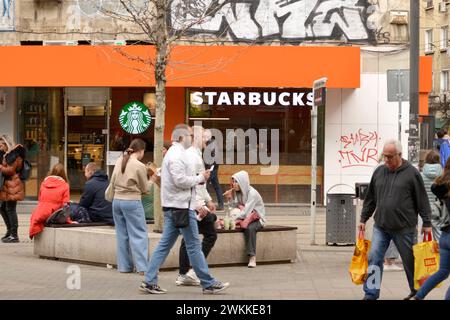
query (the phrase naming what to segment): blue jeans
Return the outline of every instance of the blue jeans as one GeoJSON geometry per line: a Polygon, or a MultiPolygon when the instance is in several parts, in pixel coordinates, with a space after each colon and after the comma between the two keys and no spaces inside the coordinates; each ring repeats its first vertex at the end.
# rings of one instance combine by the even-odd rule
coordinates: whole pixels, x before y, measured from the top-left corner
{"type": "Polygon", "coordinates": [[[125,200],[113,199],[113,216],[115,224],[117,247],[117,258],[118,270],[121,272],[133,272],[133,258],[135,259],[136,272],[145,272],[148,267],[148,234],[144,211],[141,200],[125,200]]]}
{"type": "Polygon", "coordinates": [[[374,300],[379,298],[383,271],[383,264],[385,255],[392,239],[397,248],[402,260],[404,268],[408,281],[411,292],[417,292],[414,288],[414,265],[413,246],[416,232],[401,234],[394,234],[388,233],[381,229],[375,226],[373,232],[368,262],[369,266],[368,271],[368,277],[364,285],[365,298],[374,300]]]}
{"type": "Polygon", "coordinates": [[[158,278],[157,276],[159,269],[164,262],[174,244],[181,233],[185,241],[189,260],[196,274],[200,280],[203,288],[206,288],[218,282],[210,275],[208,266],[204,255],[202,249],[198,228],[195,211],[191,210],[189,212],[189,226],[184,228],[175,228],[172,216],[172,210],[164,210],[164,224],[162,237],[151,256],[148,270],[145,277],[146,283],[154,285],[158,283],[158,278]]]}
{"type": "MultiPolygon", "coordinates": [[[[441,282],[448,278],[450,271],[450,233],[442,232],[439,242],[440,263],[439,270],[427,279],[420,289],[416,295],[419,299],[424,299],[427,294],[441,282]]],[[[447,291],[445,298],[446,300],[450,300],[450,287],[447,291]]]]}

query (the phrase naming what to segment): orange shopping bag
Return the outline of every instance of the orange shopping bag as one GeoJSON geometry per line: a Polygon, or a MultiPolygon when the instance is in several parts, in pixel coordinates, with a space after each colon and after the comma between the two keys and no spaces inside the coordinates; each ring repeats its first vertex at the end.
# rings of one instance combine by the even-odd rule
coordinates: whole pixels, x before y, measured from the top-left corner
{"type": "Polygon", "coordinates": [[[370,249],[370,240],[366,240],[364,231],[360,231],[358,237],[354,252],[351,263],[349,268],[349,272],[353,283],[360,285],[364,283],[368,275],[367,273],[368,267],[368,253],[370,249]]]}
{"type": "MultiPolygon", "coordinates": [[[[417,244],[413,246],[414,260],[414,286],[416,290],[420,289],[424,282],[433,274],[438,271],[439,267],[439,247],[437,241],[433,240],[431,233],[426,233],[428,234],[424,234],[423,242],[417,244]]],[[[436,287],[438,287],[442,284],[440,284],[436,287]]]]}

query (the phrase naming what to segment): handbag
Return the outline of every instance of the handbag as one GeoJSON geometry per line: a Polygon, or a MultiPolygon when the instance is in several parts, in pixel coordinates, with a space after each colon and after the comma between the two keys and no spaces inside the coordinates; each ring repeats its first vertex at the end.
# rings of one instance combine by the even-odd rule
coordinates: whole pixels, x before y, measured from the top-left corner
{"type": "Polygon", "coordinates": [[[247,229],[250,224],[255,221],[258,221],[260,218],[259,214],[258,214],[254,209],[250,215],[249,215],[244,219],[239,222],[240,227],[243,229],[247,229]]]}
{"type": "Polygon", "coordinates": [[[192,188],[191,191],[191,199],[189,200],[189,204],[187,209],[179,209],[177,208],[172,210],[172,216],[174,223],[174,227],[177,228],[184,228],[189,226],[189,210],[192,197],[192,188]]]}
{"type": "Polygon", "coordinates": [[[115,187],[114,186],[115,180],[115,176],[114,173],[109,184],[106,190],[105,191],[105,200],[109,201],[107,202],[112,202],[114,198],[114,191],[115,187]]]}

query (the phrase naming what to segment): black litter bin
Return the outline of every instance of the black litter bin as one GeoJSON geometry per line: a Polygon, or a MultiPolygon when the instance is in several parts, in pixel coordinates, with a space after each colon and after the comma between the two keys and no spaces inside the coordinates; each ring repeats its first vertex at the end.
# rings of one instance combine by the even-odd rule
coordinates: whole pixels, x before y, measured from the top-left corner
{"type": "MultiPolygon", "coordinates": [[[[327,193],[326,216],[326,245],[335,245],[342,244],[351,245],[355,244],[356,232],[356,206],[354,203],[355,197],[355,193],[329,193],[329,191],[335,187],[344,184],[337,184],[330,188],[327,193]]],[[[351,186],[345,185],[349,187],[353,189],[351,186]]]]}

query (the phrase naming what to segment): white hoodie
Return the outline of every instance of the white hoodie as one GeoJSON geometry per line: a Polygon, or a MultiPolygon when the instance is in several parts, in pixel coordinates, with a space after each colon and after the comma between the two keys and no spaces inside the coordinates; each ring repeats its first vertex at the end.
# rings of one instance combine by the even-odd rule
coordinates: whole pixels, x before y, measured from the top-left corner
{"type": "Polygon", "coordinates": [[[237,217],[243,219],[247,217],[254,210],[259,214],[260,218],[260,222],[263,227],[266,223],[265,212],[265,208],[264,203],[260,194],[250,185],[249,174],[245,171],[240,171],[235,174],[231,177],[239,184],[241,191],[237,192],[233,204],[236,208],[239,204],[243,204],[245,206],[244,208],[237,217]]]}

